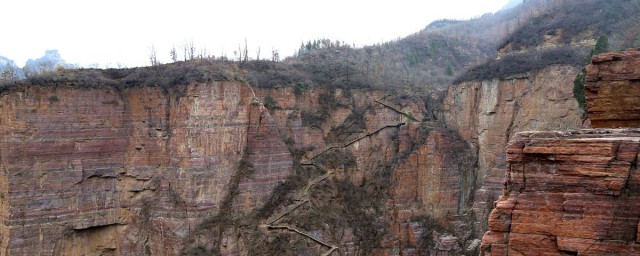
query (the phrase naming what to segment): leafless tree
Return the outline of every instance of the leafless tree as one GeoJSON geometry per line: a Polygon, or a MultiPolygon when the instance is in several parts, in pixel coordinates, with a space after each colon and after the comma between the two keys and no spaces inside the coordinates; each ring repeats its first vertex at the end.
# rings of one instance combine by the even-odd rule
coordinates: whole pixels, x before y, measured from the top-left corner
{"type": "Polygon", "coordinates": [[[151,66],[156,66],[160,64],[157,58],[157,52],[154,45],[152,45],[151,48],[149,56],[149,58],[151,66]]]}
{"type": "Polygon", "coordinates": [[[248,61],[248,49],[247,40],[245,37],[244,54],[243,52],[244,57],[243,55],[244,58],[242,62],[244,63],[248,61]]]}
{"type": "Polygon", "coordinates": [[[191,60],[195,59],[196,55],[196,49],[192,40],[191,42],[190,40],[189,45],[189,59],[191,60]]]}
{"type": "Polygon", "coordinates": [[[18,67],[13,65],[7,65],[1,70],[0,71],[0,82],[8,82],[15,81],[19,79],[18,71],[18,67]]]}
{"type": "Polygon", "coordinates": [[[173,63],[177,62],[177,54],[175,46],[172,46],[172,48],[170,52],[171,59],[173,63]]]}

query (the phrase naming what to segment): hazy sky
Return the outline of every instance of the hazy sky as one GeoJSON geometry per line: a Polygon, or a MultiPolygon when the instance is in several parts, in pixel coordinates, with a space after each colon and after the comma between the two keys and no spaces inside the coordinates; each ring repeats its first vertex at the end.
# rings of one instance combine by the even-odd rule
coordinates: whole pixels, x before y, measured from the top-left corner
{"type": "Polygon", "coordinates": [[[327,0],[320,1],[288,0],[246,0],[204,1],[190,0],[168,1],[116,0],[3,0],[0,10],[4,23],[0,39],[0,55],[15,60],[19,66],[23,66],[27,59],[41,57],[47,49],[58,49],[61,55],[67,62],[86,66],[96,63],[103,67],[148,65],[152,44],[157,50],[158,60],[168,63],[170,50],[173,44],[178,48],[186,42],[193,42],[197,49],[206,49],[213,55],[218,56],[225,51],[228,57],[233,57],[233,52],[246,39],[254,59],[256,50],[261,47],[261,58],[270,58],[272,49],[279,49],[281,57],[290,55],[299,47],[301,42],[321,38],[343,41],[360,46],[393,40],[417,32],[432,21],[445,18],[466,19],[479,16],[484,13],[497,11],[509,0],[445,0],[439,1],[425,0],[419,1],[397,0],[393,1],[327,0]]]}

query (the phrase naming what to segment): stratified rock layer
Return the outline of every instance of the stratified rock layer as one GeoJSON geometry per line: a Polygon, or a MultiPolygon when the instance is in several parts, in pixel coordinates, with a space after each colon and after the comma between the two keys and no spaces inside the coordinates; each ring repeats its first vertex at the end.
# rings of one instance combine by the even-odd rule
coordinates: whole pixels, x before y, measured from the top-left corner
{"type": "Polygon", "coordinates": [[[613,52],[598,55],[592,58],[591,63],[587,68],[587,75],[585,79],[586,85],[586,100],[589,120],[594,128],[640,127],[640,49],[631,49],[621,52],[613,52]]]}
{"type": "Polygon", "coordinates": [[[252,103],[253,95],[248,85],[237,82],[214,82],[177,87],[168,91],[158,87],[141,87],[118,90],[112,87],[96,89],[23,87],[2,95],[0,101],[0,168],[3,172],[0,184],[2,212],[1,243],[2,255],[99,255],[103,254],[140,255],[147,253],[162,255],[179,255],[184,240],[192,229],[204,219],[217,214],[224,207],[243,212],[259,207],[269,198],[275,186],[290,174],[292,166],[291,156],[284,143],[278,139],[274,121],[263,106],[252,103]],[[243,203],[224,203],[237,194],[243,203]]]}
{"type": "Polygon", "coordinates": [[[481,248],[484,255],[640,255],[640,244],[638,239],[640,212],[640,171],[637,167],[640,142],[640,129],[608,130],[582,130],[562,132],[520,132],[512,139],[507,148],[508,171],[504,182],[505,190],[489,217],[489,231],[484,236],[481,248]]]}
{"type": "Polygon", "coordinates": [[[502,180],[506,167],[505,154],[504,149],[511,137],[517,132],[532,130],[549,130],[572,129],[581,127],[581,115],[576,101],[572,96],[572,83],[580,69],[569,66],[551,66],[542,70],[508,78],[483,81],[466,82],[455,86],[451,86],[444,100],[443,109],[447,125],[452,129],[458,131],[462,138],[470,144],[477,153],[478,158],[477,165],[476,191],[474,198],[474,213],[476,218],[475,235],[479,238],[486,230],[486,219],[491,209],[492,202],[496,200],[502,189],[502,180]]]}
{"type": "Polygon", "coordinates": [[[320,254],[328,250],[308,237],[292,231],[298,230],[336,247],[339,254],[387,255],[400,252],[404,255],[419,255],[427,252],[458,256],[467,246],[465,242],[474,238],[470,232],[472,196],[475,186],[475,153],[457,133],[432,120],[428,122],[410,121],[435,116],[419,101],[400,99],[382,104],[377,101],[386,97],[383,91],[315,88],[296,94],[293,88],[251,89],[247,83],[222,81],[175,86],[170,88],[133,86],[128,88],[109,87],[24,86],[5,91],[0,95],[0,186],[0,255],[162,255],[209,254],[235,255],[320,254]],[[307,185],[329,172],[317,185],[307,188],[310,200],[281,218],[277,225],[287,225],[293,229],[261,229],[267,221],[295,204],[307,185]],[[301,161],[321,152],[317,159],[324,167],[300,166],[301,161]],[[269,110],[260,102],[269,96],[277,104],[269,110]]]}

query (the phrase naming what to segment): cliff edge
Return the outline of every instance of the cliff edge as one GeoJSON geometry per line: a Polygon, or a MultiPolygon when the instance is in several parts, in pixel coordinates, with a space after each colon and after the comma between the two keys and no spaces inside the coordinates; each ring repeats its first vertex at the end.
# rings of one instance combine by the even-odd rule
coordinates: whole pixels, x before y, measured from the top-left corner
{"type": "Polygon", "coordinates": [[[588,114],[592,125],[599,128],[614,127],[637,127],[624,129],[587,129],[583,130],[517,133],[510,141],[506,149],[507,170],[503,185],[503,194],[497,202],[488,219],[489,230],[482,238],[481,255],[640,255],[639,233],[640,205],[640,173],[638,169],[638,155],[640,144],[640,135],[637,102],[638,70],[640,55],[635,48],[624,52],[603,54],[594,57],[589,67],[586,81],[588,114]]]}

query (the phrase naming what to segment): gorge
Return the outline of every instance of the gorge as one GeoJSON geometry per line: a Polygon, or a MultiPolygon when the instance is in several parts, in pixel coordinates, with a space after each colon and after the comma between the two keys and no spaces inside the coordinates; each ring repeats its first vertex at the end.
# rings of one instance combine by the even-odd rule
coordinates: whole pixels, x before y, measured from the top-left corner
{"type": "Polygon", "coordinates": [[[580,1],[535,1],[496,16],[487,15],[472,21],[440,21],[409,37],[394,42],[357,49],[327,40],[313,41],[296,56],[283,60],[240,60],[197,58],[168,64],[126,69],[73,69],[61,67],[49,73],[0,84],[0,255],[497,255],[640,255],[640,208],[636,197],[640,186],[637,167],[640,138],[640,48],[602,53],[596,49],[638,47],[639,1],[580,1]]]}

